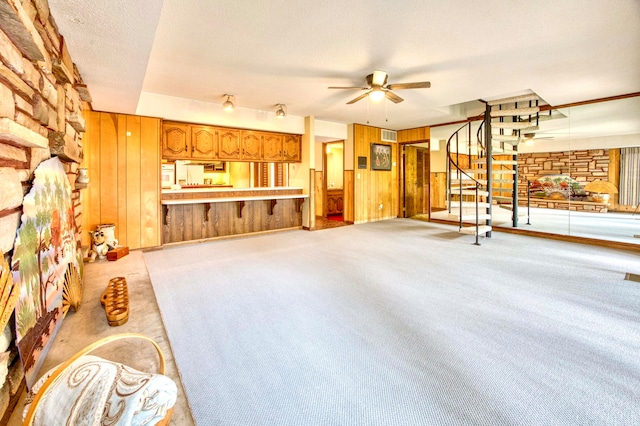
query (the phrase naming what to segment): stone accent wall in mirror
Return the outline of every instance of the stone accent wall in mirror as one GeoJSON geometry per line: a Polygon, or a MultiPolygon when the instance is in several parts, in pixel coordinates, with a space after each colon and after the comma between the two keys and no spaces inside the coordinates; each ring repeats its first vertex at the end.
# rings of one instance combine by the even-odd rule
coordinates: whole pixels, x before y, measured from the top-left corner
{"type": "MultiPolygon", "coordinates": [[[[529,230],[628,243],[640,244],[640,213],[637,208],[640,201],[640,169],[633,165],[638,158],[634,151],[640,151],[640,95],[562,108],[558,110],[564,118],[540,122],[539,131],[528,141],[520,144],[518,148],[520,209],[519,227],[529,230]],[[609,182],[604,192],[587,191],[589,182],[609,182]],[[563,190],[553,191],[555,180],[567,186],[563,190]],[[530,197],[528,203],[526,196],[528,189],[530,197]]],[[[510,222],[495,225],[512,226],[510,222]]]]}

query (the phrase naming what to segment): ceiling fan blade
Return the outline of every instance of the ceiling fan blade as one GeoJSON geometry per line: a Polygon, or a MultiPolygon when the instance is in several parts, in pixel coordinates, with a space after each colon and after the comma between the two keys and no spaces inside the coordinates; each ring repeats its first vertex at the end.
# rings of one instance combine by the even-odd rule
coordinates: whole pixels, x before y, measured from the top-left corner
{"type": "Polygon", "coordinates": [[[382,86],[386,83],[387,77],[387,73],[383,71],[379,71],[377,70],[373,72],[372,83],[371,81],[372,86],[382,86]]]}
{"type": "Polygon", "coordinates": [[[390,90],[412,89],[417,88],[430,88],[432,83],[428,82],[414,82],[412,83],[405,83],[391,84],[386,87],[390,90]]]}
{"type": "Polygon", "coordinates": [[[352,104],[368,96],[369,92],[367,92],[348,102],[346,103],[348,104],[352,104]]]}
{"type": "Polygon", "coordinates": [[[395,103],[398,103],[403,101],[404,99],[395,94],[390,91],[386,91],[385,94],[387,98],[388,99],[395,103]]]}
{"type": "Polygon", "coordinates": [[[342,87],[330,86],[332,87],[328,87],[328,89],[350,89],[363,90],[367,90],[370,88],[368,87],[342,87]]]}

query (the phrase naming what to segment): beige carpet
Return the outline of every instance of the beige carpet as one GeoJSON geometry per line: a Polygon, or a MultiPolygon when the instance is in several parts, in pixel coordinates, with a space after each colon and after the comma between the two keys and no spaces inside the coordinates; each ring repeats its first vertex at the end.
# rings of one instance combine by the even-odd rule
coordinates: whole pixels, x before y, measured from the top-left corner
{"type": "Polygon", "coordinates": [[[399,219],[314,232],[297,231],[178,247],[144,254],[154,289],[196,422],[205,425],[511,425],[640,424],[640,357],[640,286],[624,279],[626,272],[640,273],[637,254],[590,246],[501,233],[475,247],[471,236],[459,235],[454,227],[406,219],[399,219]]]}

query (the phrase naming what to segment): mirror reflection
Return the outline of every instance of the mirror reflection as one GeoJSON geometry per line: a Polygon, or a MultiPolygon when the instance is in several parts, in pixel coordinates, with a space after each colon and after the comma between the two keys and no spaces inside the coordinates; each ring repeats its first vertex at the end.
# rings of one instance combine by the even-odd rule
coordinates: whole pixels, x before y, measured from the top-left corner
{"type": "MultiPolygon", "coordinates": [[[[492,218],[494,227],[517,228],[531,231],[640,244],[640,213],[637,208],[640,203],[640,97],[633,96],[558,108],[548,113],[551,119],[541,120],[534,131],[524,134],[517,146],[517,172],[510,175],[496,170],[511,167],[506,164],[495,164],[514,157],[494,152],[492,171],[492,218]],[[517,205],[513,208],[513,196],[509,189],[508,180],[517,179],[517,205]]],[[[442,149],[450,137],[462,124],[433,127],[431,133],[432,148],[431,157],[432,185],[434,180],[433,171],[445,171],[442,149]],[[439,147],[441,151],[433,151],[433,146],[439,147]]],[[[451,221],[451,213],[445,206],[459,202],[454,196],[453,200],[432,200],[431,218],[451,221]]],[[[472,165],[480,154],[470,149],[467,138],[461,143],[451,143],[452,156],[468,156],[472,165]]],[[[474,122],[466,132],[473,135],[479,130],[481,122],[474,122]]],[[[455,169],[447,171],[455,181],[455,169]]]]}

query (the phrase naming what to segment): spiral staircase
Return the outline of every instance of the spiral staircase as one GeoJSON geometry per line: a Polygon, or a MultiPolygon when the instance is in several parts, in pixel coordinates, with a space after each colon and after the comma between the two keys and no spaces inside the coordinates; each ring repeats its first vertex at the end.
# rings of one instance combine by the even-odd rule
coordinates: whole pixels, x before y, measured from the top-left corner
{"type": "Polygon", "coordinates": [[[447,145],[447,191],[448,219],[459,222],[459,233],[475,235],[475,244],[479,246],[478,237],[482,235],[491,238],[493,207],[505,208],[512,211],[513,226],[518,227],[518,169],[517,165],[518,145],[523,139],[525,134],[536,133],[540,116],[539,98],[535,93],[486,102],[486,108],[482,122],[476,132],[472,128],[475,121],[470,121],[458,129],[449,139],[447,145]]]}

